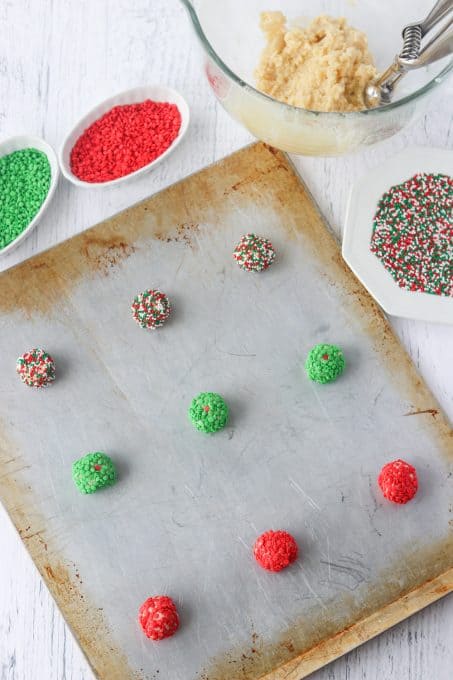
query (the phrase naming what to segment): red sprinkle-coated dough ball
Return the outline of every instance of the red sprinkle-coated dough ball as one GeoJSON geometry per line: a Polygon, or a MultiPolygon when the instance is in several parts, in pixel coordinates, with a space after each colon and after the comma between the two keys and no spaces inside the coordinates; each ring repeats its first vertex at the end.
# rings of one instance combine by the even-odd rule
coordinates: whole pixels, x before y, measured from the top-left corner
{"type": "Polygon", "coordinates": [[[177,630],[179,626],[179,616],[175,605],[172,599],[166,596],[155,596],[147,599],[141,606],[139,612],[139,622],[147,637],[157,641],[172,636],[177,630]]]}
{"type": "Polygon", "coordinates": [[[404,504],[411,500],[416,494],[418,487],[418,483],[416,470],[413,466],[402,460],[398,459],[383,466],[378,478],[378,483],[384,496],[389,500],[395,503],[404,504]]]}
{"type": "Polygon", "coordinates": [[[258,537],[254,545],[254,555],[256,560],[263,568],[273,572],[277,572],[285,568],[295,561],[298,555],[298,547],[294,538],[288,532],[280,530],[275,531],[269,530],[258,537]]]}

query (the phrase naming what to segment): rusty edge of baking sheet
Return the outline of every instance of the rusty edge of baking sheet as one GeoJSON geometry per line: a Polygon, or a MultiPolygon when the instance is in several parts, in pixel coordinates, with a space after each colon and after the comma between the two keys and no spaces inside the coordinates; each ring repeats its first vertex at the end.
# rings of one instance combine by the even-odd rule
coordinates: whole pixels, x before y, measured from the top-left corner
{"type": "MultiPolygon", "coordinates": [[[[379,308],[343,262],[338,243],[330,232],[307,189],[285,155],[259,142],[246,148],[90,229],[0,275],[0,314],[19,310],[26,316],[51,314],[54,302],[62,297],[84,276],[107,275],[151,237],[167,241],[182,240],[193,246],[198,225],[192,221],[198,210],[204,212],[204,221],[209,221],[209,205],[218,215],[222,199],[233,196],[239,206],[243,189],[257,191],[257,197],[269,189],[283,206],[293,204],[298,223],[288,224],[288,238],[295,238],[303,230],[306,241],[322,265],[326,284],[341,289],[343,305],[359,310],[364,330],[372,338],[375,348],[384,358],[390,380],[396,383],[411,407],[408,414],[423,418],[425,426],[431,430],[448,461],[453,460],[453,431],[379,308]],[[191,200],[174,201],[175,193],[191,200]]],[[[453,590],[453,535],[428,547],[415,547],[413,557],[393,555],[387,570],[370,590],[366,603],[359,608],[350,597],[348,619],[341,628],[319,613],[316,627],[308,635],[302,621],[296,622],[274,642],[264,642],[254,633],[249,647],[236,650],[213,662],[199,677],[204,680],[262,679],[267,680],[297,680],[453,590]],[[398,577],[412,560],[419,565],[424,557],[426,566],[402,595],[398,577]]],[[[3,503],[37,567],[97,676],[106,680],[123,680],[141,677],[141,673],[132,671],[125,656],[111,636],[101,611],[88,601],[83,593],[83,583],[75,565],[68,563],[54,551],[43,520],[33,511],[33,490],[20,484],[18,477],[25,463],[3,426],[0,441],[0,491],[3,503]]]]}
{"type": "Polygon", "coordinates": [[[438,577],[427,582],[391,603],[310,649],[302,655],[285,664],[275,671],[265,675],[259,680],[300,680],[310,674],[395,625],[442,597],[453,590],[453,568],[438,577]]]}
{"type": "Polygon", "coordinates": [[[393,556],[390,566],[381,574],[379,583],[371,587],[369,594],[370,599],[375,596],[386,603],[374,608],[374,604],[365,605],[361,609],[355,608],[352,597],[343,598],[342,604],[350,600],[350,614],[354,619],[353,623],[345,621],[343,627],[329,621],[328,614],[318,619],[318,630],[311,638],[311,645],[307,645],[304,619],[294,623],[275,640],[270,643],[263,641],[257,633],[253,633],[250,644],[220,657],[201,674],[200,680],[301,680],[322,667],[407,618],[432,603],[453,591],[453,568],[447,569],[434,578],[424,581],[421,585],[402,594],[398,590],[398,580],[412,564],[418,564],[419,560],[437,555],[441,549],[451,562],[453,538],[448,541],[441,541],[427,550],[414,551],[408,560],[407,555],[393,556]],[[275,659],[288,659],[276,667],[275,659]]]}
{"type": "Polygon", "coordinates": [[[16,476],[23,467],[20,454],[3,435],[5,429],[2,424],[0,435],[0,493],[2,502],[46,585],[77,640],[78,644],[96,676],[106,680],[141,680],[142,675],[131,669],[123,653],[112,638],[103,616],[102,610],[89,603],[83,593],[82,580],[76,566],[67,562],[54,551],[43,520],[33,509],[33,494],[30,487],[25,487],[16,481],[16,476]]]}

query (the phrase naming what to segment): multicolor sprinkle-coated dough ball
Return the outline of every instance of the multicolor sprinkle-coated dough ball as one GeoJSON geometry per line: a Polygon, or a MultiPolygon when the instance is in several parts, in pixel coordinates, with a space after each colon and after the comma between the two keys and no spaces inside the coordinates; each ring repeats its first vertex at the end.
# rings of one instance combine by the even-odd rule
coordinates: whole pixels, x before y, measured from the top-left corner
{"type": "Polygon", "coordinates": [[[275,257],[275,252],[271,243],[268,239],[257,236],[252,233],[243,236],[233,252],[233,256],[241,268],[247,271],[261,272],[267,269],[272,263],[275,257]]]}
{"type": "Polygon", "coordinates": [[[227,405],[220,395],[212,392],[203,392],[193,399],[188,414],[190,419],[197,430],[206,433],[213,433],[223,428],[227,422],[229,413],[227,405]]]}
{"type": "Polygon", "coordinates": [[[156,289],[147,289],[142,293],[137,295],[134,299],[131,307],[134,320],[143,328],[148,329],[153,329],[162,326],[169,317],[171,310],[170,304],[167,295],[156,289]]]}
{"type": "Polygon", "coordinates": [[[418,488],[418,482],[416,470],[413,466],[400,459],[398,459],[383,466],[378,478],[378,483],[385,498],[395,503],[401,504],[405,504],[415,496],[418,488]]]}
{"type": "Polygon", "coordinates": [[[110,457],[101,452],[94,452],[86,455],[73,463],[72,470],[72,474],[73,480],[80,492],[84,494],[90,494],[95,492],[100,489],[113,485],[117,480],[117,475],[115,466],[110,457]]]}
{"type": "Polygon", "coordinates": [[[35,348],[25,353],[17,359],[16,366],[16,370],[23,382],[29,386],[39,388],[45,387],[55,380],[55,365],[51,356],[42,349],[35,348]]]}
{"type": "Polygon", "coordinates": [[[297,559],[298,553],[298,547],[296,542],[292,535],[285,531],[280,530],[276,531],[270,530],[259,536],[255,542],[253,550],[255,558],[259,565],[265,569],[270,571],[277,572],[287,567],[297,559]]]}
{"type": "Polygon", "coordinates": [[[179,626],[179,618],[176,606],[171,598],[167,596],[155,596],[147,599],[141,606],[139,610],[139,622],[144,632],[148,638],[155,640],[160,640],[172,636],[177,630],[179,626]]]}
{"type": "Polygon", "coordinates": [[[345,361],[343,353],[339,347],[329,344],[318,344],[310,350],[306,360],[305,367],[308,377],[313,381],[324,384],[334,381],[343,373],[345,366],[345,361]]]}

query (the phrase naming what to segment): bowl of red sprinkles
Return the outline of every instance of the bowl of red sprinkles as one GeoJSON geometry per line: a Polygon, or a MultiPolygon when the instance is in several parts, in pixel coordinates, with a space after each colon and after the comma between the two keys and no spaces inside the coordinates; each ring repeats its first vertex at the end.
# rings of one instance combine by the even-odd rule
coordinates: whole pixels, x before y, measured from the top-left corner
{"type": "Polygon", "coordinates": [[[159,85],[139,87],[121,93],[107,99],[87,113],[73,128],[64,141],[59,154],[60,166],[65,177],[75,185],[86,188],[116,185],[149,171],[176,149],[187,131],[190,117],[189,108],[184,98],[173,89],[159,85]]]}

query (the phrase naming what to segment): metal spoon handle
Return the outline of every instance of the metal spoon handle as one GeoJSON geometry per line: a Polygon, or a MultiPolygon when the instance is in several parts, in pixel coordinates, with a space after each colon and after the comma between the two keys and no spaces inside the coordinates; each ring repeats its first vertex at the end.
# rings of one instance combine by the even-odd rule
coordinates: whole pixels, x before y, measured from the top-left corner
{"type": "Polygon", "coordinates": [[[432,63],[447,56],[453,52],[453,17],[446,25],[424,48],[420,53],[414,64],[405,64],[408,69],[418,68],[432,63]]]}
{"type": "Polygon", "coordinates": [[[422,66],[426,66],[453,53],[453,16],[416,56],[407,58],[402,54],[399,56],[398,61],[401,67],[406,71],[411,71],[422,66]]]}
{"type": "Polygon", "coordinates": [[[438,0],[424,21],[419,24],[422,30],[422,37],[424,36],[451,11],[453,10],[453,4],[452,0],[438,0]]]}
{"type": "Polygon", "coordinates": [[[445,23],[433,38],[422,48],[422,39],[439,23],[451,13],[453,14],[453,0],[438,0],[423,22],[415,22],[406,26],[402,31],[404,42],[402,50],[388,69],[374,82],[369,84],[365,91],[365,100],[368,107],[373,107],[383,103],[389,103],[396,85],[407,72],[430,64],[453,53],[453,17],[445,23]]]}

